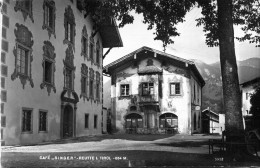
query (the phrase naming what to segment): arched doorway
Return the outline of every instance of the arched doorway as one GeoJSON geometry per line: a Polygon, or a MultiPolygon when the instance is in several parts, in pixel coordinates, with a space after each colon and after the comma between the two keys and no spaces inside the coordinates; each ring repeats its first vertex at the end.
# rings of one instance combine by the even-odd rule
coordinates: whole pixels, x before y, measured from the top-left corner
{"type": "Polygon", "coordinates": [[[130,113],[132,114],[128,114],[126,117],[126,128],[142,128],[143,126],[143,119],[141,115],[136,113],[130,113]]]}
{"type": "Polygon", "coordinates": [[[178,128],[178,116],[174,114],[170,113],[165,113],[161,115],[160,116],[159,118],[160,122],[159,120],[160,126],[160,128],[173,128],[177,130],[178,128]]]}
{"type": "Polygon", "coordinates": [[[63,137],[65,138],[72,137],[73,135],[73,110],[72,106],[68,105],[66,105],[64,109],[63,118],[63,137]]]}

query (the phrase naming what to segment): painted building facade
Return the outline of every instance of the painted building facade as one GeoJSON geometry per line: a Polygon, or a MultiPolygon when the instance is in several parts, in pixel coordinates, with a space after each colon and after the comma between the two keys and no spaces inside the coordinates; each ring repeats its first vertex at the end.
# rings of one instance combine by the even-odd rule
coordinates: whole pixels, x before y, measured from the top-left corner
{"type": "Polygon", "coordinates": [[[58,139],[90,135],[101,134],[103,129],[102,106],[103,93],[102,95],[103,48],[120,47],[122,46],[121,38],[114,20],[110,19],[100,27],[99,31],[93,30],[93,22],[91,16],[85,17],[86,12],[82,10],[82,1],[76,0],[37,0],[15,1],[5,0],[2,4],[2,22],[1,61],[1,140],[3,145],[30,144],[58,139]]]}
{"type": "Polygon", "coordinates": [[[242,112],[244,128],[246,129],[246,125],[250,126],[250,117],[252,117],[252,115],[250,111],[251,105],[250,101],[251,95],[256,91],[254,90],[258,87],[260,87],[260,77],[259,77],[252,80],[245,82],[241,84],[240,85],[241,92],[242,96],[241,98],[242,102],[242,112]]]}
{"type": "Polygon", "coordinates": [[[187,134],[201,132],[201,92],[202,88],[205,83],[193,62],[165,53],[153,49],[148,47],[143,47],[111,63],[104,67],[104,73],[111,75],[111,99],[112,127],[114,131],[125,132],[133,131],[137,133],[158,133],[168,131],[176,131],[180,133],[187,134]]]}

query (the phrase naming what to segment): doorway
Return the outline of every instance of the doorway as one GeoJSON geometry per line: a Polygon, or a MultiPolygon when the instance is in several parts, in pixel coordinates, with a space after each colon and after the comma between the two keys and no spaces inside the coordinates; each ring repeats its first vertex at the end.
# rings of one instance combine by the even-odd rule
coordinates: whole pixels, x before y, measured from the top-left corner
{"type": "Polygon", "coordinates": [[[73,109],[70,105],[66,105],[64,109],[63,118],[63,137],[66,138],[73,137],[73,109]]]}

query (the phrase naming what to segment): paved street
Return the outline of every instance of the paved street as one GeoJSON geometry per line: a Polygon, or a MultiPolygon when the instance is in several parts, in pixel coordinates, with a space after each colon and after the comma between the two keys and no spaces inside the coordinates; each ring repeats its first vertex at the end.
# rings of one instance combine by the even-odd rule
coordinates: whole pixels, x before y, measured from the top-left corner
{"type": "Polygon", "coordinates": [[[207,140],[210,138],[221,138],[218,136],[190,136],[176,135],[171,137],[154,140],[149,140],[141,141],[125,139],[105,139],[96,141],[84,142],[75,140],[65,141],[58,144],[50,144],[30,146],[16,147],[8,146],[2,147],[2,167],[80,167],[142,167],[159,166],[157,167],[166,166],[218,166],[222,165],[237,166],[260,166],[260,164],[254,161],[235,162],[225,161],[222,155],[208,155],[208,149],[207,140]]]}

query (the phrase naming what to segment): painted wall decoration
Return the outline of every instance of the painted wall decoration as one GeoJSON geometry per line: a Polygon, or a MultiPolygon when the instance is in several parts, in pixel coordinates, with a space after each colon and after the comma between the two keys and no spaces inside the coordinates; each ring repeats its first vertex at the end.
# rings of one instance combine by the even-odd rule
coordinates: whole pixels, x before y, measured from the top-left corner
{"type": "Polygon", "coordinates": [[[88,40],[88,35],[86,25],[84,25],[82,31],[81,46],[81,56],[85,57],[84,58],[84,60],[88,58],[88,45],[89,47],[88,40]]]}
{"type": "Polygon", "coordinates": [[[14,33],[16,37],[16,45],[13,50],[13,53],[15,57],[15,69],[12,75],[11,74],[11,79],[14,80],[18,77],[19,77],[24,88],[26,81],[29,81],[32,88],[34,85],[32,78],[31,69],[32,69],[31,64],[33,60],[32,49],[32,47],[34,43],[32,34],[27,27],[22,24],[17,23],[15,24],[16,28],[14,31],[14,33]]]}
{"type": "Polygon", "coordinates": [[[43,81],[40,86],[40,87],[42,90],[45,86],[47,89],[48,95],[50,95],[51,89],[56,93],[55,80],[55,73],[56,69],[55,62],[56,54],[54,50],[55,50],[54,46],[52,45],[50,41],[44,41],[43,52],[43,59],[42,63],[43,69],[43,81]],[[48,79],[48,80],[46,79],[47,77],[48,79]],[[46,74],[47,73],[49,74],[46,74]]]}
{"type": "Polygon", "coordinates": [[[17,11],[21,11],[24,18],[24,20],[25,22],[27,18],[29,15],[29,17],[32,21],[33,22],[34,22],[32,8],[33,8],[32,4],[33,0],[17,0],[15,5],[14,9],[17,13],[17,11]]]}
{"type": "Polygon", "coordinates": [[[88,66],[87,68],[86,64],[82,63],[81,70],[81,91],[80,98],[83,98],[84,102],[86,100],[88,100],[88,66]]]}
{"type": "Polygon", "coordinates": [[[76,28],[75,18],[73,12],[73,11],[70,5],[68,5],[68,6],[65,10],[64,17],[64,21],[65,35],[65,39],[63,41],[64,44],[72,45],[74,50],[75,50],[75,42],[76,30],[75,26],[76,28]]]}
{"type": "Polygon", "coordinates": [[[44,0],[43,5],[44,16],[43,20],[43,24],[42,28],[43,30],[45,29],[48,31],[49,39],[52,34],[53,34],[53,35],[56,39],[55,27],[56,15],[56,11],[55,2],[52,0],[44,0]]]}

